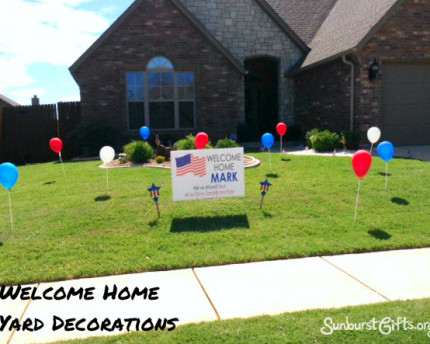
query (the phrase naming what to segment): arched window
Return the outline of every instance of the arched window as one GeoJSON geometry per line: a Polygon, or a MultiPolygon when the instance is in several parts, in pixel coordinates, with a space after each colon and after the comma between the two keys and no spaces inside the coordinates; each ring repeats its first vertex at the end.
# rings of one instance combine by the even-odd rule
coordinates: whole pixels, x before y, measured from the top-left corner
{"type": "Polygon", "coordinates": [[[161,55],[153,58],[149,61],[145,72],[127,72],[127,79],[128,101],[128,121],[130,130],[136,130],[145,125],[149,126],[153,129],[193,129],[195,125],[194,77],[194,72],[176,72],[171,61],[161,55]]]}
{"type": "Polygon", "coordinates": [[[166,58],[159,56],[156,57],[150,60],[147,66],[147,70],[152,70],[156,69],[161,70],[174,70],[173,64],[166,58]]]}

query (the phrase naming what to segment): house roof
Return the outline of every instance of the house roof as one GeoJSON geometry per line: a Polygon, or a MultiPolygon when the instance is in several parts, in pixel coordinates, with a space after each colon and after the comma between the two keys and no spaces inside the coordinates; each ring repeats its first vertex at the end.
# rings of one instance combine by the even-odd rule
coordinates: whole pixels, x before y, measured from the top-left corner
{"type": "MultiPolygon", "coordinates": [[[[170,0],[194,25],[228,60],[242,73],[245,73],[245,70],[241,63],[217,40],[195,17],[179,0],[170,0]]],[[[68,68],[72,72],[76,70],[104,41],[115,31],[117,27],[127,19],[134,11],[138,7],[143,4],[145,0],[135,0],[135,2],[112,24],[90,47],[73,65],[68,68]]]]}
{"type": "MultiPolygon", "coordinates": [[[[271,18],[284,32],[296,45],[301,50],[306,53],[309,52],[309,48],[307,44],[293,27],[290,26],[290,22],[285,20],[282,16],[282,11],[278,11],[269,1],[265,0],[255,0],[258,5],[260,5],[271,18]]],[[[285,2],[289,0],[275,0],[273,1],[285,2]]],[[[299,1],[301,0],[294,0],[299,1]]],[[[336,0],[329,0],[334,1],[336,0]]]]}
{"type": "Polygon", "coordinates": [[[306,44],[309,44],[338,0],[265,0],[289,26],[306,44]]]}
{"type": "Polygon", "coordinates": [[[314,37],[309,44],[311,49],[302,66],[302,70],[334,59],[343,55],[349,54],[362,49],[367,42],[381,27],[395,10],[399,6],[405,1],[403,0],[338,0],[314,37]]]}
{"type": "Polygon", "coordinates": [[[19,104],[5,96],[1,94],[0,95],[0,102],[3,102],[11,106],[18,106],[21,104],[19,104]]]}

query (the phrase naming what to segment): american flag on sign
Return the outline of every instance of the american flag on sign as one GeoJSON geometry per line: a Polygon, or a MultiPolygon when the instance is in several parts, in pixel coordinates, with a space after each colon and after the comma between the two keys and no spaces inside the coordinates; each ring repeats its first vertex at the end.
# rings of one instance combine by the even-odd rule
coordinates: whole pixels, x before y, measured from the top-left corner
{"type": "Polygon", "coordinates": [[[176,176],[182,176],[191,173],[198,177],[202,177],[206,176],[206,162],[205,157],[200,158],[196,157],[192,154],[189,154],[180,158],[176,158],[176,176]]]}

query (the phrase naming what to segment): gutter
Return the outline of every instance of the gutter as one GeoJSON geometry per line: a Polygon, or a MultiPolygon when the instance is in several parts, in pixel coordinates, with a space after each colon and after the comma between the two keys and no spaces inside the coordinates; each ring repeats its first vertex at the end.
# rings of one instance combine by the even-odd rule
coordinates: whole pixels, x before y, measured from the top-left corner
{"type": "Polygon", "coordinates": [[[350,131],[354,131],[354,108],[355,88],[355,79],[354,64],[351,62],[346,60],[346,55],[343,55],[342,58],[343,63],[350,66],[350,71],[351,75],[350,80],[351,78],[350,93],[350,131]]]}

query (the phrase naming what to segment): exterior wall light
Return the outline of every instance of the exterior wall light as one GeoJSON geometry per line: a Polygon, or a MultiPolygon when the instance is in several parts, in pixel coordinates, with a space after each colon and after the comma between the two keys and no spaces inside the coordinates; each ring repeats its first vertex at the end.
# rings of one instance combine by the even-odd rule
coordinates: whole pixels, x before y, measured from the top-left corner
{"type": "Polygon", "coordinates": [[[378,62],[375,58],[369,67],[369,80],[372,81],[376,80],[378,79],[380,67],[378,62]]]}

